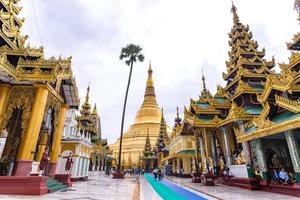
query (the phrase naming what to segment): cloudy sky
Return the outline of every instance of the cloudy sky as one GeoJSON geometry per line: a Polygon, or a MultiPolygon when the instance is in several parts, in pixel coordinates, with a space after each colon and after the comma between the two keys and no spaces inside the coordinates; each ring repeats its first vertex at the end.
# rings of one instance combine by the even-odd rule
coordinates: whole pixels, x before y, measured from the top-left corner
{"type": "MultiPolygon", "coordinates": [[[[26,0],[21,1],[23,8],[21,15],[26,18],[22,32],[30,36],[30,44],[37,47],[43,45],[47,57],[54,56],[73,57],[72,62],[81,98],[83,100],[89,81],[91,85],[91,104],[97,103],[98,110],[101,116],[103,135],[111,143],[119,136],[122,107],[129,69],[123,62],[119,60],[120,49],[129,43],[135,43],[142,46],[146,62],[135,64],[129,96],[126,117],[126,130],[133,121],[137,110],[142,102],[149,59],[152,63],[157,97],[160,106],[163,106],[168,124],[172,127],[176,106],[179,106],[181,113],[184,105],[188,105],[190,98],[197,98],[202,88],[201,79],[202,68],[207,78],[207,86],[214,94],[217,84],[224,85],[221,74],[225,70],[225,61],[228,57],[228,33],[232,27],[231,0],[171,0],[91,0],[26,0]],[[36,24],[33,10],[36,10],[37,22],[36,24]]],[[[294,0],[236,0],[235,3],[242,23],[248,24],[260,46],[266,48],[266,57],[271,58],[274,54],[277,62],[286,62],[289,55],[285,45],[299,29],[297,14],[293,9],[294,0]]]]}

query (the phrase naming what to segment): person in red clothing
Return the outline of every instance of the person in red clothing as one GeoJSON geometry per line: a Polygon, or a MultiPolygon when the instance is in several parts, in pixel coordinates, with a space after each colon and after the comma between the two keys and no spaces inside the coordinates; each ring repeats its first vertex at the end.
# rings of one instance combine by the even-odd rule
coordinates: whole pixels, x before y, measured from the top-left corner
{"type": "Polygon", "coordinates": [[[70,152],[68,156],[66,156],[62,157],[67,159],[65,166],[65,171],[70,172],[71,169],[74,162],[73,161],[72,152],[70,152]]]}
{"type": "Polygon", "coordinates": [[[43,153],[39,166],[39,176],[42,176],[44,174],[45,176],[45,168],[47,167],[49,160],[49,155],[48,157],[49,151],[48,147],[46,147],[43,153]]]}

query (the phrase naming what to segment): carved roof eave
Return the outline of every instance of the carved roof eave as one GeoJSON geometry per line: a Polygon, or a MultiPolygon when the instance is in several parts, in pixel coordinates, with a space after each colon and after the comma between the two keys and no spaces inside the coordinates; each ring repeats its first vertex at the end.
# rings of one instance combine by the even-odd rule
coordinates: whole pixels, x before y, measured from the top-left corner
{"type": "Polygon", "coordinates": [[[44,52],[42,47],[38,48],[30,48],[30,47],[14,49],[10,48],[7,46],[2,46],[0,49],[0,54],[4,54],[18,56],[22,56],[27,57],[27,56],[39,58],[43,58],[44,52]]]}
{"type": "Polygon", "coordinates": [[[215,109],[214,107],[210,105],[209,108],[205,109],[206,108],[201,108],[199,105],[195,104],[191,104],[191,106],[194,110],[196,113],[197,114],[220,114],[220,111],[215,109]]]}
{"type": "Polygon", "coordinates": [[[237,142],[240,143],[253,140],[259,138],[265,137],[279,133],[289,130],[295,129],[300,127],[300,118],[296,118],[298,119],[291,120],[281,123],[277,124],[273,123],[267,123],[265,127],[261,129],[259,129],[253,132],[249,133],[246,134],[246,133],[239,132],[239,130],[235,129],[235,133],[237,138],[237,142]]]}
{"type": "Polygon", "coordinates": [[[291,57],[289,59],[289,64],[285,66],[284,70],[285,69],[291,69],[300,63],[300,53],[298,53],[292,52],[291,57]]]}
{"type": "Polygon", "coordinates": [[[241,55],[254,55],[262,58],[263,57],[265,56],[265,52],[263,51],[250,52],[241,50],[238,50],[236,55],[232,58],[228,64],[236,62],[236,60],[240,58],[240,57],[244,57],[241,55]]]}
{"type": "Polygon", "coordinates": [[[0,37],[2,37],[7,43],[8,44],[9,44],[11,48],[16,49],[18,48],[16,43],[13,42],[9,39],[8,38],[3,32],[1,28],[0,29],[0,37]]]}
{"type": "MultiPolygon", "coordinates": [[[[23,24],[25,20],[26,19],[17,17],[18,15],[18,13],[14,13],[13,16],[14,20],[20,28],[21,27],[22,27],[23,24]]],[[[1,18],[5,19],[9,19],[11,16],[9,12],[4,12],[2,8],[0,11],[0,14],[1,18]]],[[[16,5],[15,7],[12,8],[15,9],[16,12],[18,12],[17,9],[16,5]]]]}
{"type": "Polygon", "coordinates": [[[273,61],[263,62],[264,63],[258,62],[254,62],[248,61],[244,59],[240,62],[228,73],[227,74],[223,73],[223,79],[226,80],[231,77],[232,74],[238,69],[239,69],[243,72],[239,72],[242,73],[240,74],[246,77],[263,77],[265,76],[264,73],[273,74],[274,72],[270,70],[270,69],[274,67],[275,65],[273,61]],[[262,69],[258,69],[257,68],[256,73],[254,73],[244,68],[241,68],[241,65],[251,65],[262,66],[262,69]]]}
{"type": "Polygon", "coordinates": [[[263,74],[254,74],[256,75],[251,74],[247,74],[242,72],[240,75],[235,77],[236,78],[232,80],[224,89],[226,91],[227,91],[233,86],[236,84],[238,84],[238,83],[242,78],[243,77],[251,78],[253,77],[260,78],[264,78],[267,76],[263,74]]]}
{"type": "Polygon", "coordinates": [[[269,96],[272,90],[279,90],[279,91],[292,93],[292,89],[295,84],[300,78],[300,73],[292,72],[292,74],[287,78],[286,78],[285,82],[283,82],[282,73],[278,76],[274,75],[270,75],[268,76],[264,85],[265,86],[263,91],[260,96],[259,94],[257,97],[257,98],[260,103],[265,102],[269,96]],[[292,75],[294,74],[295,76],[292,75]]]}
{"type": "Polygon", "coordinates": [[[275,98],[276,104],[283,108],[284,108],[292,112],[296,113],[300,112],[300,102],[299,98],[298,100],[291,100],[281,96],[277,95],[275,95],[275,98]]]}
{"type": "Polygon", "coordinates": [[[240,121],[246,121],[250,120],[255,116],[251,115],[245,115],[243,116],[238,116],[230,118],[227,118],[223,120],[219,123],[218,128],[223,126],[227,126],[226,125],[240,121]]]}
{"type": "Polygon", "coordinates": [[[220,119],[216,116],[211,120],[205,121],[200,119],[194,115],[186,113],[184,116],[184,122],[188,124],[193,127],[199,128],[200,127],[205,127],[210,128],[217,127],[221,120],[222,119],[220,119]]]}
{"type": "Polygon", "coordinates": [[[231,106],[231,104],[229,100],[228,99],[224,99],[226,100],[222,103],[217,102],[215,99],[211,99],[210,101],[209,99],[209,103],[216,109],[229,109],[231,106]]]}
{"type": "Polygon", "coordinates": [[[246,89],[244,90],[240,90],[235,92],[235,94],[229,99],[232,100],[233,100],[244,94],[261,94],[262,92],[263,91],[259,91],[255,89],[246,89]]]}
{"type": "Polygon", "coordinates": [[[219,127],[229,124],[233,122],[239,121],[243,121],[248,120],[253,118],[253,115],[246,113],[242,107],[238,107],[236,103],[233,102],[232,105],[231,109],[230,109],[228,114],[226,118],[219,123],[219,127]]]}
{"type": "Polygon", "coordinates": [[[206,121],[204,121],[196,117],[195,117],[193,125],[196,127],[201,128],[199,127],[204,128],[214,128],[218,127],[218,126],[221,121],[221,119],[219,119],[216,115],[212,120],[206,121]]]}
{"type": "Polygon", "coordinates": [[[299,49],[294,49],[294,45],[300,42],[300,32],[296,34],[295,34],[292,40],[292,42],[288,43],[286,43],[288,49],[291,50],[297,50],[299,49]]]}

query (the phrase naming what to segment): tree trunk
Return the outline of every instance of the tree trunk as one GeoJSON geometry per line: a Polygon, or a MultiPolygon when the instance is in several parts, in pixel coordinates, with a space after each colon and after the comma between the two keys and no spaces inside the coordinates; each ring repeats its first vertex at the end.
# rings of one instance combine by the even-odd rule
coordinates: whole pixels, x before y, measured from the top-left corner
{"type": "Polygon", "coordinates": [[[121,172],[121,163],[122,147],[123,131],[124,125],[125,113],[127,101],[128,93],[130,85],[132,72],[133,66],[133,60],[131,60],[130,70],[128,80],[126,92],[125,97],[123,108],[122,118],[121,127],[120,139],[119,146],[118,164],[118,172],[121,172]]]}

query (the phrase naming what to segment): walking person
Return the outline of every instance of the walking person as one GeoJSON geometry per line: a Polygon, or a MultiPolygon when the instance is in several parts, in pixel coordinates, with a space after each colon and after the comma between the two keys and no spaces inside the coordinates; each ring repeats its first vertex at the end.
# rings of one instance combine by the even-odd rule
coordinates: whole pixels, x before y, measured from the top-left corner
{"type": "Polygon", "coordinates": [[[49,155],[49,151],[48,147],[46,147],[42,155],[42,156],[39,166],[39,176],[47,175],[46,174],[46,168],[48,164],[50,159],[48,153],[49,155]]]}
{"type": "Polygon", "coordinates": [[[74,162],[73,160],[72,153],[71,151],[68,156],[66,156],[62,157],[67,159],[66,162],[65,166],[65,170],[67,173],[68,174],[72,173],[71,172],[71,169],[74,162]]]}
{"type": "Polygon", "coordinates": [[[161,168],[159,168],[157,173],[158,175],[158,180],[160,181],[162,178],[162,172],[161,168]]]}
{"type": "Polygon", "coordinates": [[[153,173],[155,181],[157,180],[158,170],[156,167],[153,171],[153,173]]]}

